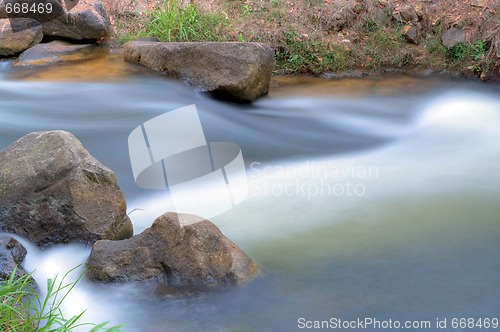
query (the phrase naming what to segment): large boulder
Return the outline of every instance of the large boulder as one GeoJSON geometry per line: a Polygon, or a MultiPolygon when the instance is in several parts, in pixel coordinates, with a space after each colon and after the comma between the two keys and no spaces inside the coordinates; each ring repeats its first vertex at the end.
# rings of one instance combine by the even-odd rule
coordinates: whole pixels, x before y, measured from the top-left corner
{"type": "Polygon", "coordinates": [[[56,64],[77,62],[94,58],[102,53],[100,48],[93,44],[72,44],[62,41],[53,41],[48,43],[38,44],[23,52],[14,63],[14,67],[31,67],[52,65],[56,64]]]}
{"type": "Polygon", "coordinates": [[[103,6],[101,0],[81,0],[70,10],[65,12],[61,15],[53,19],[43,23],[43,31],[44,35],[64,38],[74,40],[98,40],[109,36],[111,31],[109,19],[103,6]]]}
{"type": "Polygon", "coordinates": [[[40,246],[77,241],[92,243],[101,239],[122,239],[132,237],[132,225],[126,213],[126,205],[123,195],[116,182],[113,172],[93,157],[71,133],[62,131],[48,131],[31,133],[19,139],[0,153],[0,229],[23,236],[40,246]]]}
{"type": "Polygon", "coordinates": [[[35,45],[41,41],[43,37],[42,26],[37,21],[27,18],[19,18],[17,19],[0,19],[0,56],[11,56],[16,55],[35,45]]]}
{"type": "Polygon", "coordinates": [[[0,280],[8,280],[14,271],[15,270],[14,278],[16,279],[26,274],[25,271],[21,265],[27,253],[26,249],[21,245],[18,241],[11,237],[8,238],[0,239],[0,280]]]}
{"type": "Polygon", "coordinates": [[[124,44],[124,60],[139,64],[164,74],[182,79],[189,85],[211,94],[216,98],[241,102],[250,102],[268,93],[271,73],[274,69],[275,61],[272,48],[268,44],[254,43],[226,42],[221,43],[211,42],[180,42],[170,43],[135,41],[124,44]]]}
{"type": "Polygon", "coordinates": [[[119,241],[109,241],[103,240],[95,243],[87,263],[87,274],[90,279],[105,282],[153,281],[164,282],[171,286],[196,285],[238,284],[249,280],[256,276],[258,269],[252,260],[232,242],[222,234],[214,224],[197,216],[186,214],[179,214],[170,212],[158,217],[150,228],[130,239],[119,241]]]}

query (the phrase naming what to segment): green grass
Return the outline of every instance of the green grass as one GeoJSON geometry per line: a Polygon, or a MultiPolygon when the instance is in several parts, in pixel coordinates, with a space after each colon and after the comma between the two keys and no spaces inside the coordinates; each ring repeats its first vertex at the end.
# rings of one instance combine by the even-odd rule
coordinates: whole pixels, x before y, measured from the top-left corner
{"type": "Polygon", "coordinates": [[[480,60],[486,56],[489,50],[489,48],[483,40],[479,39],[473,44],[469,43],[458,43],[446,51],[447,55],[451,60],[459,62],[462,61],[472,60],[476,61],[480,60]]]}
{"type": "Polygon", "coordinates": [[[173,42],[176,41],[224,41],[224,31],[229,24],[225,16],[216,14],[203,13],[197,10],[193,5],[189,4],[182,8],[176,0],[168,0],[165,4],[154,9],[148,13],[149,21],[145,25],[144,36],[151,37],[156,37],[163,41],[173,42]]]}
{"type": "Polygon", "coordinates": [[[319,13],[324,9],[325,2],[320,0],[303,0],[295,2],[289,2],[281,0],[261,1],[229,1],[212,14],[191,4],[182,7],[179,0],[165,0],[159,7],[131,18],[125,17],[116,19],[117,39],[122,43],[142,37],[156,37],[162,41],[223,41],[262,42],[270,44],[274,50],[277,65],[274,74],[310,74],[317,75],[328,71],[339,72],[355,69],[372,71],[382,68],[399,68],[414,69],[429,68],[459,72],[465,72],[474,67],[473,73],[489,72],[494,69],[494,59],[487,58],[488,45],[480,40],[473,44],[459,44],[448,51],[441,43],[441,25],[437,24],[421,38],[420,45],[408,44],[401,32],[403,25],[393,20],[391,14],[388,10],[383,17],[372,17],[369,9],[357,8],[362,14],[339,33],[325,30],[318,17],[319,13]]]}
{"type": "Polygon", "coordinates": [[[468,70],[478,75],[484,72],[488,72],[494,69],[495,63],[494,59],[487,57],[489,50],[489,45],[479,38],[475,43],[458,43],[446,51],[446,57],[449,59],[451,67],[457,67],[462,69],[460,70],[468,70]]]}
{"type": "Polygon", "coordinates": [[[364,25],[365,32],[370,33],[372,33],[378,31],[380,28],[380,26],[373,20],[369,18],[370,19],[367,19],[364,25]]]}
{"type": "Polygon", "coordinates": [[[84,312],[74,316],[66,317],[62,311],[62,304],[66,300],[68,295],[74,288],[81,276],[75,282],[66,282],[68,274],[75,270],[76,268],[66,273],[59,281],[57,275],[52,279],[47,279],[47,290],[46,295],[42,296],[33,289],[33,280],[31,274],[26,274],[16,279],[14,271],[8,280],[0,280],[0,330],[4,332],[31,332],[35,331],[44,332],[59,332],[70,331],[83,326],[88,327],[90,332],[116,332],[121,331],[121,326],[106,327],[107,323],[96,324],[79,322],[84,312]]]}
{"type": "Polygon", "coordinates": [[[293,74],[297,73],[318,74],[329,71],[342,71],[352,65],[355,60],[353,53],[349,50],[347,46],[329,46],[317,39],[313,38],[309,39],[301,35],[295,31],[291,30],[280,40],[274,42],[276,46],[275,55],[278,74],[293,74]]]}

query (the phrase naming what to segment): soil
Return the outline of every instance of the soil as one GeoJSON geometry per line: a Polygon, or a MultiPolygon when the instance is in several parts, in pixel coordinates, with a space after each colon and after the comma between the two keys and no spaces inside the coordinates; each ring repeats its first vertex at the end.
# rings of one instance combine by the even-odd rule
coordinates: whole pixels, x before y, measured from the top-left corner
{"type": "MultiPolygon", "coordinates": [[[[283,42],[288,32],[293,31],[304,44],[319,42],[326,49],[344,48],[346,52],[345,68],[307,67],[282,71],[278,74],[322,74],[329,71],[340,72],[355,70],[372,73],[388,68],[398,68],[406,71],[456,73],[466,77],[479,77],[484,80],[500,80],[500,2],[493,0],[328,0],[303,0],[297,1],[275,0],[266,1],[248,0],[179,0],[182,7],[190,4],[204,12],[221,14],[229,20],[231,29],[235,36],[243,36],[245,41],[267,41],[277,52],[284,47],[283,42]],[[464,32],[465,42],[472,45],[478,40],[485,41],[489,53],[480,60],[478,55],[468,60],[450,61],[442,44],[442,34],[452,27],[464,32]],[[394,50],[381,45],[370,52],[370,39],[374,37],[369,31],[371,26],[381,27],[390,40],[396,29],[414,26],[419,38],[418,42],[402,42],[395,47],[399,53],[398,59],[394,60],[394,50]]],[[[159,5],[156,0],[103,0],[118,39],[124,29],[138,30],[147,18],[147,12],[159,5]],[[115,24],[120,20],[126,24],[115,24]]],[[[319,60],[323,57],[318,51],[319,60]]],[[[380,32],[378,37],[384,39],[380,32]]]]}

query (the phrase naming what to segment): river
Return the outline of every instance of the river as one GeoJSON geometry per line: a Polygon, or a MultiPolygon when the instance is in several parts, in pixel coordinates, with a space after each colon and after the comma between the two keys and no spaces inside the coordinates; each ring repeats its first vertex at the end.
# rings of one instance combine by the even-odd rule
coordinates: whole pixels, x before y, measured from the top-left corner
{"type": "MultiPolygon", "coordinates": [[[[63,67],[46,72],[11,72],[6,62],[0,62],[0,150],[31,131],[61,129],[71,131],[96,158],[113,170],[126,198],[136,234],[150,226],[155,218],[170,208],[164,192],[141,189],[134,182],[128,154],[127,137],[134,128],[157,115],[191,104],[196,104],[207,140],[233,142],[240,146],[246,164],[249,192],[243,203],[211,219],[223,232],[254,259],[262,270],[262,275],[247,285],[215,290],[173,290],[137,284],[101,285],[83,279],[71,294],[66,311],[73,314],[86,309],[84,321],[126,323],[125,331],[294,331],[309,321],[373,319],[383,321],[431,321],[434,331],[437,320],[447,319],[446,330],[450,330],[453,318],[500,318],[500,86],[481,83],[430,78],[389,77],[334,81],[310,78],[287,79],[274,77],[270,95],[250,105],[223,103],[191,90],[180,83],[118,65],[110,67],[99,62],[71,69],[63,67]],[[84,72],[83,76],[72,79],[71,72],[84,72]]],[[[30,251],[24,265],[43,286],[45,279],[64,272],[85,261],[91,249],[77,244],[60,245],[42,251],[23,241],[30,251]]],[[[376,330],[372,324],[365,330],[376,330]]],[[[482,330],[476,327],[466,331],[482,330]]]]}

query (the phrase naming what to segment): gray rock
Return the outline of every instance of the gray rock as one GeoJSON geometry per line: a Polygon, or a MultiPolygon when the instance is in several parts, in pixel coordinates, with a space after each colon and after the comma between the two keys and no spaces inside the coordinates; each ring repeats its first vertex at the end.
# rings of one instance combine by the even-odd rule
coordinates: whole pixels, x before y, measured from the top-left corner
{"type": "Polygon", "coordinates": [[[168,43],[134,41],[124,44],[124,60],[139,64],[170,76],[182,79],[189,85],[211,94],[216,98],[241,102],[250,102],[268,93],[271,73],[274,69],[275,61],[272,48],[268,44],[228,42],[221,43],[209,42],[192,43],[188,42],[168,43]]]}
{"type": "Polygon", "coordinates": [[[71,10],[74,6],[78,4],[78,0],[46,0],[42,1],[36,0],[0,0],[0,18],[28,18],[33,19],[40,23],[44,23],[63,15],[67,12],[71,10]],[[15,10],[15,4],[27,4],[28,10],[15,10]],[[8,5],[12,6],[13,10],[8,13],[7,8],[8,5]],[[48,6],[52,6],[47,11],[48,6]]]}
{"type": "Polygon", "coordinates": [[[60,37],[75,40],[98,40],[109,36],[111,31],[109,19],[103,6],[101,0],[79,0],[77,5],[70,10],[59,16],[49,21],[43,23],[43,31],[44,35],[49,36],[60,37]]]}
{"type": "Polygon", "coordinates": [[[72,44],[62,41],[51,41],[53,42],[38,44],[23,52],[13,64],[14,67],[31,67],[51,65],[65,63],[77,62],[97,57],[102,53],[100,48],[93,44],[72,44]]]}
{"type": "Polygon", "coordinates": [[[0,280],[8,280],[12,274],[15,268],[16,271],[14,277],[16,279],[26,274],[25,271],[21,265],[27,253],[26,249],[16,240],[11,237],[9,238],[0,239],[0,280]]]}
{"type": "Polygon", "coordinates": [[[248,281],[257,275],[258,269],[252,260],[232,242],[224,236],[214,224],[197,216],[186,214],[179,214],[170,212],[158,217],[150,228],[128,240],[116,241],[101,240],[95,243],[87,263],[87,275],[90,279],[105,282],[155,281],[164,282],[171,286],[198,285],[238,284],[248,281]]]}
{"type": "Polygon", "coordinates": [[[37,21],[26,18],[20,18],[16,19],[0,19],[0,56],[12,56],[20,53],[40,42],[43,37],[42,26],[37,21]]]}
{"type": "Polygon", "coordinates": [[[400,10],[400,16],[403,22],[410,23],[416,23],[418,20],[418,16],[416,12],[412,6],[411,5],[407,5],[400,10]]]}
{"type": "Polygon", "coordinates": [[[402,34],[409,43],[415,44],[419,44],[420,38],[420,30],[418,26],[412,25],[407,25],[403,27],[401,32],[402,34]]]}
{"type": "Polygon", "coordinates": [[[456,45],[456,44],[465,42],[466,38],[465,30],[464,32],[463,30],[453,27],[451,27],[451,28],[445,31],[442,35],[442,41],[443,45],[447,48],[451,48],[456,45]]]}
{"type": "Polygon", "coordinates": [[[40,246],[77,241],[92,243],[101,239],[124,239],[132,236],[132,225],[126,214],[126,205],[123,195],[116,182],[113,172],[96,160],[71,133],[62,131],[48,131],[31,133],[19,139],[0,153],[0,229],[23,236],[40,246]]]}

